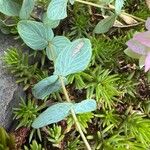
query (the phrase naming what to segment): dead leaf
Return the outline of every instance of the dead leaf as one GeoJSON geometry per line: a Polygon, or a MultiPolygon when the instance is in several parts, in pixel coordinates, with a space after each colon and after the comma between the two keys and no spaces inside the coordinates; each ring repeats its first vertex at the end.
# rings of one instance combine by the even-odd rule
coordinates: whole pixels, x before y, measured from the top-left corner
{"type": "Polygon", "coordinates": [[[119,18],[120,17],[121,17],[125,23],[129,25],[136,24],[138,23],[136,20],[129,16],[123,15],[125,14],[120,14],[119,18]]]}

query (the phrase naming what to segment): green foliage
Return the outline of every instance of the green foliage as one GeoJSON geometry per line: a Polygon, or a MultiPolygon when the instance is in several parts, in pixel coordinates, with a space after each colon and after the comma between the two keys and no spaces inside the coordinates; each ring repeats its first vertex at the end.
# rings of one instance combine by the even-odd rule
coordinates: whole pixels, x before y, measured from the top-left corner
{"type": "Polygon", "coordinates": [[[42,109],[43,106],[39,107],[41,106],[38,107],[35,103],[34,101],[29,99],[27,102],[27,103],[22,99],[21,98],[22,102],[18,105],[20,106],[18,108],[14,108],[14,119],[19,120],[19,124],[18,124],[17,128],[19,128],[23,126],[24,127],[31,127],[31,123],[32,124],[34,120],[37,116],[39,113],[37,112],[41,110],[39,109],[42,109]]]}
{"type": "Polygon", "coordinates": [[[46,149],[42,148],[41,144],[38,144],[37,141],[33,140],[32,143],[31,145],[30,143],[30,148],[29,148],[26,146],[24,146],[24,150],[44,150],[46,149]]]}
{"type": "MultiPolygon", "coordinates": [[[[88,128],[88,124],[91,123],[92,123],[92,118],[94,117],[93,113],[89,112],[89,113],[78,114],[77,117],[82,129],[85,133],[87,133],[86,129],[88,128]]],[[[69,131],[75,123],[72,117],[70,116],[67,120],[67,125],[68,125],[66,130],[69,131]]]]}
{"type": "Polygon", "coordinates": [[[97,24],[94,30],[94,34],[95,33],[99,34],[108,32],[111,27],[113,26],[116,19],[116,14],[114,14],[104,19],[97,24]]]}
{"type": "Polygon", "coordinates": [[[28,60],[32,57],[27,53],[23,53],[21,50],[11,47],[13,48],[9,48],[2,57],[2,59],[4,63],[6,68],[16,77],[17,83],[23,83],[24,87],[24,90],[27,90],[33,83],[33,81],[37,80],[38,82],[42,78],[47,76],[47,72],[46,71],[42,71],[37,68],[37,63],[30,65],[30,60],[28,60]]]}
{"type": "Polygon", "coordinates": [[[3,127],[0,127],[0,137],[1,135],[0,140],[0,149],[3,150],[10,150],[15,149],[15,136],[12,134],[8,134],[3,127]]]}
{"type": "Polygon", "coordinates": [[[138,113],[134,113],[132,114],[126,117],[128,118],[124,121],[123,126],[124,131],[126,136],[127,136],[135,137],[133,138],[137,140],[135,141],[142,143],[142,145],[148,148],[150,144],[150,120],[145,118],[143,118],[145,117],[137,114],[138,113]]]}
{"type": "Polygon", "coordinates": [[[114,125],[112,126],[117,127],[118,126],[120,122],[120,118],[118,114],[116,114],[114,110],[107,110],[103,112],[99,113],[101,114],[96,114],[93,116],[100,118],[100,119],[102,123],[102,127],[104,128],[105,127],[109,127],[107,126],[114,125]]]}
{"type": "Polygon", "coordinates": [[[66,76],[75,73],[85,70],[89,63],[91,58],[92,52],[91,44],[89,40],[84,38],[83,39],[79,39],[72,42],[72,43],[65,47],[63,51],[61,52],[56,60],[55,65],[55,70],[54,74],[60,75],[65,77],[66,76]],[[65,57],[65,61],[64,59],[65,57]]]}
{"type": "Polygon", "coordinates": [[[99,103],[103,105],[101,106],[106,109],[107,108],[111,109],[114,104],[114,100],[115,101],[117,100],[116,96],[118,96],[122,93],[117,89],[117,82],[119,79],[118,75],[115,74],[111,75],[109,70],[104,70],[99,67],[98,67],[91,71],[90,72],[92,78],[91,82],[87,83],[86,87],[87,89],[87,97],[90,98],[94,96],[99,103]]]}
{"type": "Polygon", "coordinates": [[[47,109],[36,118],[32,125],[35,128],[40,128],[48,125],[54,123],[56,123],[64,119],[68,116],[69,116],[70,112],[73,111],[74,111],[75,114],[80,114],[93,111],[96,109],[96,104],[95,100],[89,99],[87,99],[80,102],[81,103],[76,103],[74,104],[70,102],[58,103],[52,106],[47,109]]]}
{"type": "Polygon", "coordinates": [[[61,143],[63,140],[65,136],[62,132],[62,130],[61,126],[54,124],[52,128],[48,128],[48,136],[47,137],[48,141],[50,141],[54,147],[61,148],[61,143]]]}

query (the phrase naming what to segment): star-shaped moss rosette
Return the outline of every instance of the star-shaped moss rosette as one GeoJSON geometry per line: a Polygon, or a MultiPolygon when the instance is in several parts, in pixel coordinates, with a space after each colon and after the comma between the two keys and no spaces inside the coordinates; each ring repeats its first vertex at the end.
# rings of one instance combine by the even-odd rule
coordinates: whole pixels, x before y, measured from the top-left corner
{"type": "Polygon", "coordinates": [[[144,67],[145,65],[145,71],[146,73],[149,69],[150,71],[150,18],[148,18],[145,25],[147,30],[148,30],[148,31],[135,34],[133,38],[131,39],[126,43],[128,47],[125,51],[125,53],[129,56],[133,58],[139,59],[139,64],[140,68],[144,67]]]}

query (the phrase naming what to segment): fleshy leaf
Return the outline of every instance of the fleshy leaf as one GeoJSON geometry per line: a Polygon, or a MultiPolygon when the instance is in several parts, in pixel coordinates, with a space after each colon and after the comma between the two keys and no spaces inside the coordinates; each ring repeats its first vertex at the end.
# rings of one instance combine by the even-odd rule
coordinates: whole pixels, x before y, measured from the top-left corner
{"type": "Polygon", "coordinates": [[[134,36],[134,39],[141,43],[142,44],[148,47],[150,47],[150,31],[145,32],[139,33],[134,36]]]}
{"type": "Polygon", "coordinates": [[[127,42],[126,43],[129,48],[130,49],[136,53],[144,55],[145,53],[146,55],[146,47],[144,45],[133,39],[132,39],[127,42]]]}
{"type": "Polygon", "coordinates": [[[21,4],[22,3],[18,2],[18,0],[0,0],[0,12],[8,16],[19,16],[19,13],[21,8],[21,4]]]}
{"type": "Polygon", "coordinates": [[[150,30],[150,16],[147,20],[145,25],[147,30],[150,30]]]}
{"type": "Polygon", "coordinates": [[[28,19],[29,18],[32,11],[34,7],[35,1],[33,0],[23,0],[23,2],[20,12],[19,17],[22,19],[28,19]]]}
{"type": "Polygon", "coordinates": [[[92,99],[85,99],[87,100],[83,100],[82,102],[75,104],[74,104],[73,108],[76,114],[78,114],[90,112],[96,110],[96,101],[92,99]]]}
{"type": "Polygon", "coordinates": [[[55,63],[55,70],[54,74],[64,76],[64,77],[70,74],[76,73],[84,70],[88,65],[90,61],[92,53],[92,50],[90,40],[83,38],[84,39],[79,39],[74,41],[63,49],[63,50],[58,56],[55,63]]]}
{"type": "Polygon", "coordinates": [[[17,26],[19,34],[25,43],[30,47],[35,50],[42,50],[48,46],[48,42],[52,40],[54,36],[53,31],[42,23],[34,21],[24,20],[23,20],[18,23],[18,28],[17,26]]]}
{"type": "Polygon", "coordinates": [[[136,53],[128,48],[124,51],[125,54],[132,58],[138,59],[142,56],[140,54],[136,53]]]}
{"type": "Polygon", "coordinates": [[[96,26],[94,30],[94,34],[95,33],[99,34],[108,32],[111,27],[113,26],[116,19],[116,15],[115,14],[113,15],[108,17],[100,21],[96,26]]]}
{"type": "Polygon", "coordinates": [[[63,19],[67,17],[67,6],[68,0],[52,0],[49,5],[47,11],[47,15],[49,19],[54,20],[58,20],[63,19]]]}
{"type": "Polygon", "coordinates": [[[47,109],[36,118],[32,125],[33,128],[39,128],[49,125],[53,123],[56,123],[64,119],[70,114],[69,112],[72,106],[72,103],[67,103],[67,102],[65,103],[58,103],[52,106],[47,109]]]}
{"type": "Polygon", "coordinates": [[[48,18],[46,13],[44,13],[42,20],[44,24],[51,28],[55,28],[59,25],[60,21],[61,20],[52,20],[48,18]]]}
{"type": "Polygon", "coordinates": [[[150,52],[149,52],[146,57],[145,62],[145,71],[146,73],[149,69],[150,71],[150,52]]]}
{"type": "Polygon", "coordinates": [[[118,14],[120,14],[123,6],[124,5],[124,1],[126,0],[116,0],[115,3],[115,12],[118,14]]]}
{"type": "Polygon", "coordinates": [[[52,93],[58,91],[60,88],[61,90],[61,84],[58,78],[58,76],[54,75],[51,76],[44,79],[39,82],[33,87],[32,92],[35,98],[36,97],[38,99],[43,99],[45,98],[52,93]]]}

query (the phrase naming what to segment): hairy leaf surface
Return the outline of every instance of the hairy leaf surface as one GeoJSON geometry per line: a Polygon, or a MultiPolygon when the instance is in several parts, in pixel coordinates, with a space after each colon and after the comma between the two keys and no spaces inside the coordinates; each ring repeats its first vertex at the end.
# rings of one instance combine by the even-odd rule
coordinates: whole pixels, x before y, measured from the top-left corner
{"type": "Polygon", "coordinates": [[[68,0],[52,0],[49,5],[47,11],[47,15],[49,19],[56,20],[63,19],[67,17],[67,4],[68,0]]]}
{"type": "Polygon", "coordinates": [[[55,70],[54,74],[60,75],[62,76],[66,76],[70,74],[76,73],[84,70],[88,65],[90,61],[92,53],[92,50],[90,40],[83,38],[84,39],[79,39],[74,41],[63,49],[63,50],[58,56],[55,63],[55,70]]]}
{"type": "Polygon", "coordinates": [[[18,30],[19,34],[23,40],[27,45],[33,49],[38,50],[42,50],[48,46],[50,40],[51,41],[53,39],[54,35],[52,30],[46,26],[44,26],[44,24],[39,22],[26,20],[23,20],[18,23],[18,30]]]}
{"type": "Polygon", "coordinates": [[[61,88],[61,84],[59,80],[58,81],[58,76],[54,75],[49,77],[48,77],[42,80],[33,87],[32,92],[34,96],[38,99],[43,99],[45,98],[52,93],[57,91],[61,88]]]}
{"type": "Polygon", "coordinates": [[[40,128],[48,125],[54,123],[56,123],[62,120],[70,114],[69,112],[72,106],[72,103],[69,103],[66,102],[62,103],[58,103],[52,106],[47,109],[36,118],[32,125],[32,127],[36,128],[40,128]]]}
{"type": "Polygon", "coordinates": [[[21,3],[17,1],[20,1],[18,0],[0,0],[0,12],[6,15],[11,16],[19,16],[19,14],[21,7],[21,3]]]}
{"type": "Polygon", "coordinates": [[[87,100],[83,100],[82,102],[75,104],[74,104],[73,108],[76,114],[78,114],[90,112],[96,110],[96,101],[92,99],[85,99],[87,100]]]}
{"type": "Polygon", "coordinates": [[[23,0],[23,3],[21,8],[20,13],[19,15],[21,19],[28,19],[29,18],[32,11],[34,7],[35,1],[33,0],[23,0]]]}

